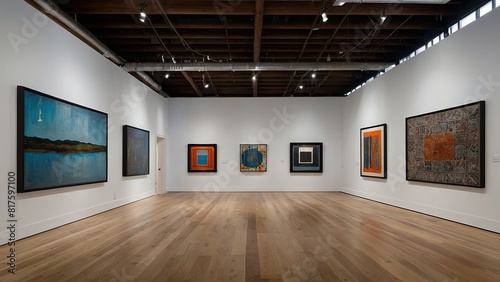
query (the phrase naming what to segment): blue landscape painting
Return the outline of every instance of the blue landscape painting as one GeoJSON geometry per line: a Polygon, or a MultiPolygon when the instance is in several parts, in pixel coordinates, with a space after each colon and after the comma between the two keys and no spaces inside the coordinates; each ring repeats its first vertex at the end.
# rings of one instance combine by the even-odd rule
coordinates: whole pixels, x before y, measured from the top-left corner
{"type": "Polygon", "coordinates": [[[23,162],[23,178],[24,186],[22,192],[77,185],[101,182],[107,181],[107,114],[79,106],[26,88],[22,88],[21,98],[24,103],[24,126],[23,147],[24,151],[23,162]]]}

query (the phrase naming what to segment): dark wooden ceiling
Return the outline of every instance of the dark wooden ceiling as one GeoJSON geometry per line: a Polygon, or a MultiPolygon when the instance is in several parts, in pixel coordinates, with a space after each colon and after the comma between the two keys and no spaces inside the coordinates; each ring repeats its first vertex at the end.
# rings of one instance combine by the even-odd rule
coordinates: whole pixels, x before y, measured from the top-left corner
{"type": "MultiPolygon", "coordinates": [[[[443,32],[452,24],[487,1],[452,0],[446,4],[389,4],[347,3],[342,6],[332,6],[333,1],[251,0],[57,0],[60,9],[75,20],[127,63],[153,63],[171,65],[173,56],[179,69],[168,71],[169,79],[165,78],[166,71],[156,70],[145,70],[170,97],[254,97],[311,96],[343,96],[354,88],[377,74],[379,70],[360,67],[354,70],[318,70],[314,63],[326,63],[346,65],[358,63],[373,63],[388,66],[394,64],[443,32]],[[234,63],[246,63],[256,65],[260,63],[286,63],[301,63],[308,69],[275,69],[259,71],[233,71],[229,70],[187,71],[181,67],[185,64],[230,65],[234,63]],[[139,12],[143,3],[148,17],[143,24],[139,19],[139,12]],[[322,23],[321,12],[325,5],[329,21],[322,23]],[[380,18],[383,13],[388,18],[381,25],[380,18]],[[257,80],[252,80],[252,75],[257,75],[257,80]],[[205,89],[204,82],[210,86],[205,89]]],[[[26,0],[36,7],[32,0],[26,0]]]]}

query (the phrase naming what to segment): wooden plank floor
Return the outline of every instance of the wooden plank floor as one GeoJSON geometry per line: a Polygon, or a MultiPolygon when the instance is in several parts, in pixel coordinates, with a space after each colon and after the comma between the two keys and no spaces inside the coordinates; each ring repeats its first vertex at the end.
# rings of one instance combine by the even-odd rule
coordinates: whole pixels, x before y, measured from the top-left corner
{"type": "Polygon", "coordinates": [[[17,274],[8,274],[6,264],[7,246],[0,247],[2,262],[0,269],[0,281],[443,281],[500,281],[500,234],[489,232],[340,193],[170,193],[145,199],[17,242],[17,274]]]}

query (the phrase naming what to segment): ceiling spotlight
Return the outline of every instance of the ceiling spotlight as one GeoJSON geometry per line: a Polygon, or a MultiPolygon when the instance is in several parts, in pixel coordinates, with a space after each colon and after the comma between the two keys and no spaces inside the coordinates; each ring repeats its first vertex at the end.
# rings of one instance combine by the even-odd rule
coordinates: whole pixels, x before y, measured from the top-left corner
{"type": "Polygon", "coordinates": [[[256,79],[256,75],[253,75],[252,78],[253,81],[257,80],[256,79]]]}
{"type": "Polygon", "coordinates": [[[299,89],[303,89],[303,85],[299,85],[299,89]]]}
{"type": "Polygon", "coordinates": [[[326,2],[324,0],[323,2],[323,6],[321,10],[322,21],[324,22],[328,21],[327,12],[326,2]]]}
{"type": "Polygon", "coordinates": [[[202,78],[202,82],[204,86],[204,88],[209,88],[209,84],[208,83],[207,84],[205,80],[205,76],[203,73],[202,78]]]}
{"type": "Polygon", "coordinates": [[[172,57],[172,61],[175,65],[176,63],[176,61],[174,57],[172,57]]]}
{"type": "Polygon", "coordinates": [[[387,17],[385,13],[385,10],[380,17],[380,21],[379,19],[380,25],[382,25],[384,23],[387,18],[387,17]]]}
{"type": "Polygon", "coordinates": [[[335,0],[333,4],[333,6],[342,6],[346,3],[343,1],[335,0]]]}
{"type": "Polygon", "coordinates": [[[167,73],[166,75],[165,73],[165,78],[168,79],[169,77],[169,73],[167,73]]]}
{"type": "Polygon", "coordinates": [[[146,19],[146,15],[147,17],[145,10],[146,4],[144,1],[141,5],[140,12],[140,21],[144,23],[146,19]]]}
{"type": "Polygon", "coordinates": [[[326,7],[325,6],[322,10],[322,15],[321,13],[322,19],[323,22],[327,22],[328,20],[326,7]]]}
{"type": "Polygon", "coordinates": [[[315,78],[316,76],[315,72],[314,74],[313,72],[311,75],[312,78],[315,78]]]}

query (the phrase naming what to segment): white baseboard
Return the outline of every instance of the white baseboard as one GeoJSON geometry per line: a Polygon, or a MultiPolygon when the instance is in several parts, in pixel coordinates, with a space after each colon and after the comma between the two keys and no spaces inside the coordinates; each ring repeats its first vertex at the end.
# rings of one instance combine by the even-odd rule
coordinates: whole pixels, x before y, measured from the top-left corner
{"type": "Polygon", "coordinates": [[[348,194],[391,205],[410,210],[441,218],[452,221],[495,232],[500,234],[500,221],[494,219],[481,217],[474,215],[462,213],[458,211],[442,209],[440,208],[424,205],[417,203],[404,201],[384,196],[372,194],[351,189],[343,188],[341,191],[348,194]]]}
{"type": "MultiPolygon", "coordinates": [[[[121,199],[119,199],[103,204],[91,207],[81,210],[69,213],[23,226],[19,226],[17,229],[16,240],[18,240],[67,224],[109,210],[140,200],[156,195],[154,191],[150,191],[144,193],[121,199]]],[[[6,244],[8,241],[8,231],[2,231],[0,234],[0,245],[6,244]]]]}
{"type": "Polygon", "coordinates": [[[338,192],[342,190],[338,188],[325,188],[305,189],[301,187],[287,187],[282,189],[276,188],[268,188],[264,187],[252,188],[225,188],[217,191],[215,190],[205,190],[197,188],[189,187],[169,187],[167,192],[202,192],[213,193],[211,192],[220,193],[226,193],[240,192],[244,193],[253,192],[338,192]]]}

